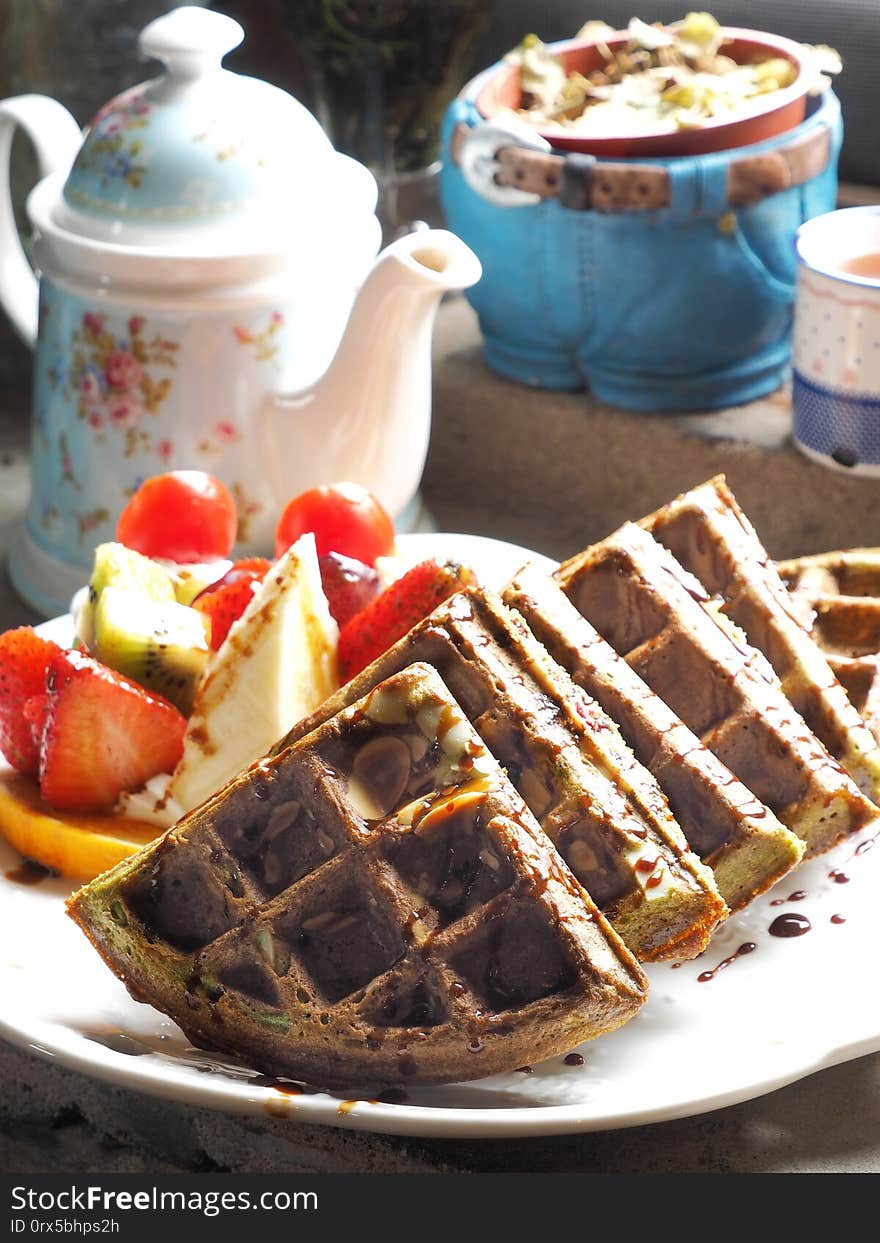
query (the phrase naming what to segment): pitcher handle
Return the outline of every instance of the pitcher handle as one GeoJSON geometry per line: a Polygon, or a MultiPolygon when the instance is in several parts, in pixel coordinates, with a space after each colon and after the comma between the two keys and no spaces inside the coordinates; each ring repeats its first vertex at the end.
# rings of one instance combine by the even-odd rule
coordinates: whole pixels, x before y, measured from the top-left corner
{"type": "Polygon", "coordinates": [[[82,140],[80,128],[71,114],[58,102],[48,97],[34,94],[0,100],[0,300],[18,334],[32,349],[36,340],[38,321],[38,282],[24,251],[14,217],[10,185],[10,161],[12,141],[16,126],[24,129],[34,147],[41,177],[70,167],[82,140]]]}

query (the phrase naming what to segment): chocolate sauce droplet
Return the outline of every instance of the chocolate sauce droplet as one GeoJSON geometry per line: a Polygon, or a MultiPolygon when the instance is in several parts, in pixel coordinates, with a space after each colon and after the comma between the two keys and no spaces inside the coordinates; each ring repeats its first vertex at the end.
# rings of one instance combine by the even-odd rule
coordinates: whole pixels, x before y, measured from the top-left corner
{"type": "Polygon", "coordinates": [[[582,1066],[584,1063],[584,1059],[582,1055],[576,1052],[571,1052],[564,1057],[564,1063],[569,1066],[582,1066]]]}
{"type": "Polygon", "coordinates": [[[811,930],[811,924],[808,918],[798,913],[788,913],[777,916],[769,927],[770,934],[777,937],[787,938],[800,936],[805,934],[811,930]]]}
{"type": "Polygon", "coordinates": [[[57,874],[40,864],[30,860],[23,860],[20,865],[5,872],[3,879],[24,886],[34,886],[57,874]]]}
{"type": "Polygon", "coordinates": [[[836,884],[844,884],[849,883],[850,878],[846,873],[839,869],[834,869],[827,874],[836,884]]]}
{"type": "Polygon", "coordinates": [[[833,924],[838,925],[842,924],[846,922],[845,916],[839,914],[835,914],[830,917],[830,922],[833,924]]]}

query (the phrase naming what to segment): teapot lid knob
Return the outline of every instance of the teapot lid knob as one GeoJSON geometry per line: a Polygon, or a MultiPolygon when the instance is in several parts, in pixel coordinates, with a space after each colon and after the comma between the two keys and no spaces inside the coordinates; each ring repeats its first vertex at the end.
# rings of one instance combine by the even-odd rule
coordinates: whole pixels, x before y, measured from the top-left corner
{"type": "Polygon", "coordinates": [[[192,78],[218,66],[223,57],[243,41],[244,31],[240,24],[229,16],[192,5],[177,8],[148,24],[140,34],[139,44],[142,55],[164,61],[170,78],[192,78]]]}

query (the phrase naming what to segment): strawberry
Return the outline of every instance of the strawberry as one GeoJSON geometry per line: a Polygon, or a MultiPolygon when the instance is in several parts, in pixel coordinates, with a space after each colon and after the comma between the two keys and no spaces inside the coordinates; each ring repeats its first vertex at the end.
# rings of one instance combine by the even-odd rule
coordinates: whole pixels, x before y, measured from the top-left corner
{"type": "Polygon", "coordinates": [[[211,624],[211,646],[214,651],[218,650],[233,624],[242,614],[253,597],[254,584],[261,582],[270,568],[270,562],[264,558],[255,557],[235,562],[223,577],[200,593],[193,602],[193,607],[209,617],[211,624]]]}
{"type": "Polygon", "coordinates": [[[20,771],[36,776],[39,770],[40,747],[46,708],[46,674],[50,658],[61,649],[54,643],[42,638],[30,627],[20,627],[0,635],[0,750],[10,764],[20,771]]]}
{"type": "Polygon", "coordinates": [[[339,626],[343,627],[355,614],[359,612],[379,594],[380,588],[378,573],[373,567],[354,559],[332,552],[318,558],[323,587],[331,614],[339,626]]]}
{"type": "Polygon", "coordinates": [[[136,789],[153,775],[173,769],[181,757],[186,720],[173,705],[82,653],[58,650],[49,661],[47,677],[47,708],[39,770],[41,794],[46,801],[59,809],[91,810],[113,806],[122,791],[136,789]]]}
{"type": "Polygon", "coordinates": [[[441,564],[431,559],[418,564],[392,584],[346,624],[341,630],[338,649],[340,670],[344,681],[348,681],[402,637],[444,600],[456,592],[475,583],[473,572],[452,560],[441,564]]]}

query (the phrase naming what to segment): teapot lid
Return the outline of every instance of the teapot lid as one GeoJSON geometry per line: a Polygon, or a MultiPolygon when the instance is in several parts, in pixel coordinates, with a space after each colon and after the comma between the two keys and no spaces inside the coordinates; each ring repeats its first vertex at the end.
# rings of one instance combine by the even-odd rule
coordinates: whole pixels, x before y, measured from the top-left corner
{"type": "MultiPolygon", "coordinates": [[[[198,251],[227,247],[235,238],[247,251],[292,230],[299,218],[317,215],[331,195],[337,207],[353,201],[343,188],[355,171],[352,161],[336,153],[318,121],[290,94],[268,83],[223,69],[221,59],[243,41],[244,30],[225,14],[185,5],[151,22],[140,34],[140,52],[165,63],[163,75],[122,92],[97,112],[71,168],[53,218],[62,228],[97,240],[171,249],[181,246],[198,251]]],[[[372,211],[374,203],[361,197],[361,204],[372,211]]]]}

